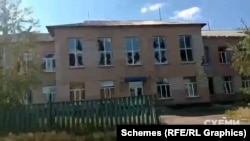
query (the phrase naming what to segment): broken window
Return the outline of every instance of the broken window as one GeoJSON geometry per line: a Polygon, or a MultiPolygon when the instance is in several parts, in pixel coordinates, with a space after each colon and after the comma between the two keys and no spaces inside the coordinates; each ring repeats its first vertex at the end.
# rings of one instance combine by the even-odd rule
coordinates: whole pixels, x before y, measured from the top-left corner
{"type": "Polygon", "coordinates": [[[154,55],[155,59],[155,63],[158,64],[163,64],[167,63],[166,51],[166,47],[165,38],[163,37],[155,37],[153,40],[154,55]]]}
{"type": "Polygon", "coordinates": [[[233,85],[232,78],[231,76],[226,76],[224,77],[223,78],[223,88],[225,93],[228,94],[233,94],[234,93],[233,89],[233,85]]]}
{"type": "Polygon", "coordinates": [[[83,65],[83,49],[82,44],[80,39],[74,38],[76,39],[69,39],[68,42],[69,59],[69,66],[72,67],[82,67],[83,65]]]}
{"type": "Polygon", "coordinates": [[[188,97],[197,97],[198,95],[197,89],[197,85],[196,78],[194,77],[184,77],[184,79],[186,86],[186,92],[188,95],[188,97]]]}
{"type": "Polygon", "coordinates": [[[184,62],[190,62],[194,61],[193,58],[192,48],[191,43],[191,36],[185,35],[183,35],[179,37],[180,51],[181,61],[184,62]]]}
{"type": "Polygon", "coordinates": [[[231,62],[231,52],[229,51],[227,51],[227,47],[220,47],[218,48],[219,56],[219,62],[222,64],[230,64],[231,62]]]}
{"type": "Polygon", "coordinates": [[[144,94],[143,89],[143,82],[142,81],[138,81],[136,82],[129,82],[129,91],[131,96],[142,96],[144,94]]]}
{"type": "Polygon", "coordinates": [[[165,78],[166,79],[158,79],[156,83],[157,85],[157,94],[158,94],[160,98],[171,98],[171,94],[170,85],[169,81],[165,78]]]}
{"type": "Polygon", "coordinates": [[[71,83],[70,86],[70,100],[73,101],[80,101],[85,99],[85,84],[83,83],[71,83]]]}
{"type": "Polygon", "coordinates": [[[56,90],[56,86],[47,86],[43,87],[42,91],[45,97],[45,101],[48,102],[54,102],[55,100],[56,90]]]}
{"type": "Polygon", "coordinates": [[[105,66],[109,66],[112,65],[112,47],[111,38],[99,38],[98,40],[98,44],[99,60],[99,65],[105,66]]]}
{"type": "Polygon", "coordinates": [[[101,97],[102,99],[106,99],[114,97],[115,90],[114,92],[115,88],[114,87],[114,81],[104,81],[102,82],[101,83],[101,87],[100,91],[101,97]]]}
{"type": "Polygon", "coordinates": [[[54,72],[55,70],[56,65],[55,62],[55,58],[54,53],[45,53],[43,57],[43,68],[45,72],[54,72]]]}
{"type": "Polygon", "coordinates": [[[141,64],[140,55],[140,47],[139,38],[137,37],[127,37],[126,40],[126,50],[127,64],[130,65],[137,65],[141,64]]]}

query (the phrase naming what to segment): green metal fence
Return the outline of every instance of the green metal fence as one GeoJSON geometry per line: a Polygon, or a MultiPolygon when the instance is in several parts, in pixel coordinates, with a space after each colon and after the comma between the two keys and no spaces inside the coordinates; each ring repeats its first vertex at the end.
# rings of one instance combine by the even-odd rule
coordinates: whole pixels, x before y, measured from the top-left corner
{"type": "Polygon", "coordinates": [[[10,132],[17,133],[47,131],[64,131],[76,133],[91,132],[99,130],[106,130],[115,128],[119,124],[158,124],[158,116],[155,109],[155,96],[141,96],[139,97],[132,97],[118,98],[103,100],[89,100],[74,102],[51,103],[45,104],[39,104],[24,106],[12,109],[0,109],[0,132],[6,133],[10,132]]]}

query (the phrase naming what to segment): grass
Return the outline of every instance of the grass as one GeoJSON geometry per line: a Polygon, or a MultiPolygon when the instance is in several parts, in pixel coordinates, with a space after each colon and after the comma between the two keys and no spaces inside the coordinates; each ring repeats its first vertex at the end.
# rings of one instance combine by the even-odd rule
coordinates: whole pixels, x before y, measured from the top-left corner
{"type": "Polygon", "coordinates": [[[75,136],[68,134],[65,132],[58,133],[52,132],[46,133],[38,132],[36,133],[31,133],[18,135],[14,135],[10,133],[9,135],[4,137],[0,137],[0,141],[114,141],[116,140],[116,136],[115,132],[105,132],[107,133],[101,132],[93,133],[93,134],[86,136],[75,136]]]}
{"type": "Polygon", "coordinates": [[[232,119],[243,120],[249,122],[250,122],[250,107],[240,107],[232,109],[226,111],[225,113],[228,118],[232,119]]]}

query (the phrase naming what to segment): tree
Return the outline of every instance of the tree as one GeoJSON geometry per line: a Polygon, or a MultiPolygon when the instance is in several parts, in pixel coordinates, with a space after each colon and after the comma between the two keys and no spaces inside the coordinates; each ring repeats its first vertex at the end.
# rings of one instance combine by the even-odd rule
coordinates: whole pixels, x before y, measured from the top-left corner
{"type": "Polygon", "coordinates": [[[0,105],[10,106],[14,106],[25,103],[30,97],[30,91],[34,88],[40,83],[39,76],[41,63],[38,59],[37,50],[36,46],[37,36],[36,32],[31,30],[32,28],[38,26],[38,20],[33,19],[31,15],[32,13],[30,8],[20,9],[21,0],[0,0],[0,51],[1,61],[0,84],[0,105]]]}
{"type": "MultiPolygon", "coordinates": [[[[232,67],[239,72],[241,76],[245,77],[249,77],[250,75],[250,28],[245,24],[243,20],[242,19],[243,27],[239,29],[241,30],[245,33],[245,37],[241,40],[240,41],[237,45],[231,45],[232,52],[233,54],[232,58],[233,62],[232,67]]],[[[250,101],[250,88],[243,88],[242,91],[243,95],[242,99],[244,102],[249,103],[250,101]]]]}

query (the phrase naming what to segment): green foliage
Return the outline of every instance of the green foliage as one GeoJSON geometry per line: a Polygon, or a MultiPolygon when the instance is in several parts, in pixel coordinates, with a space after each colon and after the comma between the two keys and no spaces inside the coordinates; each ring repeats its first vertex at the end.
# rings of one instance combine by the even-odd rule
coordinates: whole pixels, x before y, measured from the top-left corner
{"type": "MultiPolygon", "coordinates": [[[[245,33],[246,36],[237,44],[235,45],[230,45],[232,50],[233,56],[232,55],[233,65],[232,63],[233,68],[239,72],[242,76],[250,76],[250,30],[248,26],[242,20],[244,27],[240,29],[245,33]]],[[[250,94],[250,90],[249,88],[245,88],[241,91],[245,94],[250,94]]]]}
{"type": "Polygon", "coordinates": [[[20,9],[21,0],[0,0],[0,9],[1,7],[0,16],[0,33],[3,35],[0,35],[0,55],[1,59],[0,82],[0,106],[6,106],[8,107],[13,106],[17,106],[24,103],[30,98],[30,91],[40,83],[39,77],[40,69],[40,63],[38,59],[36,41],[37,38],[35,32],[31,32],[32,27],[36,27],[38,21],[33,19],[31,15],[32,13],[31,9],[29,8],[20,9]]]}
{"type": "Polygon", "coordinates": [[[249,122],[250,120],[250,111],[249,107],[239,107],[237,108],[231,109],[226,111],[225,113],[228,118],[232,119],[241,120],[246,120],[244,121],[249,122]]]}

